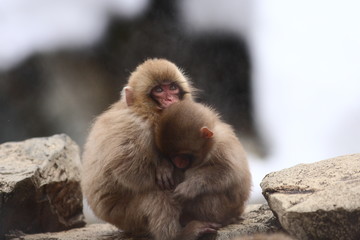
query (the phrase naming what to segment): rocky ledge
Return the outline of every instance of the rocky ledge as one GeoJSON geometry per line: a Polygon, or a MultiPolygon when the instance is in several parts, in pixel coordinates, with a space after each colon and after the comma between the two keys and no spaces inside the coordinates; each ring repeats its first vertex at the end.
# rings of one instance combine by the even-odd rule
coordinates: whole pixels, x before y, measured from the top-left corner
{"type": "MultiPolygon", "coordinates": [[[[0,145],[0,239],[17,239],[30,240],[34,239],[51,240],[63,240],[67,239],[82,240],[130,240],[135,238],[127,235],[109,224],[92,224],[84,226],[82,210],[82,199],[80,187],[80,166],[79,147],[67,136],[62,134],[46,138],[37,138],[15,143],[5,143],[0,145]]],[[[309,239],[360,239],[360,154],[353,154],[309,164],[302,164],[266,175],[261,184],[263,192],[268,204],[247,206],[243,219],[237,224],[233,224],[220,229],[216,235],[206,235],[200,239],[205,240],[255,240],[266,239],[270,240],[309,239]]],[[[142,237],[137,240],[146,240],[150,238],[142,237]]]]}
{"type": "MultiPolygon", "coordinates": [[[[203,236],[202,240],[219,240],[242,239],[241,237],[257,235],[256,237],[262,237],[259,239],[267,239],[267,237],[273,237],[273,233],[279,233],[275,236],[285,237],[281,239],[291,239],[290,237],[284,238],[287,236],[282,233],[282,230],[277,220],[269,208],[267,204],[263,205],[249,205],[244,216],[244,220],[237,224],[230,225],[219,230],[216,235],[203,236]]],[[[134,240],[132,239],[141,240],[149,240],[151,239],[146,237],[140,238],[136,238],[125,234],[110,224],[91,224],[85,227],[57,233],[49,233],[26,235],[14,235],[8,239],[25,240],[71,240],[134,240]]],[[[253,237],[248,239],[254,239],[253,237]]]]}

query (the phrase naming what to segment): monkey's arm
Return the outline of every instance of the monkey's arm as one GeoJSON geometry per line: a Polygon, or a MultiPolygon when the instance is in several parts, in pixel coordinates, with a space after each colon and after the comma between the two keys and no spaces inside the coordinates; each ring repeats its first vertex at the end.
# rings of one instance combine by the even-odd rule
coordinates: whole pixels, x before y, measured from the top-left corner
{"type": "Polygon", "coordinates": [[[154,150],[150,141],[144,139],[139,135],[133,135],[139,137],[132,140],[123,142],[116,147],[118,151],[116,155],[108,156],[109,160],[104,167],[105,174],[108,174],[118,184],[129,189],[129,190],[137,192],[150,190],[156,187],[155,182],[155,170],[156,162],[159,158],[154,150]]]}
{"type": "MultiPolygon", "coordinates": [[[[155,165],[146,163],[142,166],[139,164],[132,164],[133,161],[137,161],[137,159],[127,157],[120,160],[123,162],[117,166],[112,167],[112,165],[106,166],[105,174],[109,174],[109,178],[113,179],[112,181],[117,185],[122,188],[124,187],[133,192],[141,192],[150,190],[155,188],[155,183],[154,185],[155,177],[155,165]]],[[[144,159],[140,159],[142,163],[144,159]]]]}
{"type": "Polygon", "coordinates": [[[97,168],[99,173],[107,180],[103,184],[112,184],[114,189],[126,187],[129,190],[138,192],[156,187],[154,183],[155,179],[155,167],[158,160],[158,155],[156,151],[150,124],[142,119],[133,114],[127,109],[111,109],[107,112],[98,118],[93,127],[86,145],[86,155],[88,159],[94,163],[93,167],[97,168]]]}
{"type": "Polygon", "coordinates": [[[212,193],[224,191],[233,185],[235,177],[232,169],[227,166],[221,165],[209,165],[196,169],[189,169],[186,174],[185,181],[179,184],[176,188],[174,193],[175,197],[180,201],[182,201],[195,198],[196,196],[207,193],[212,193]]]}
{"type": "Polygon", "coordinates": [[[241,164],[246,164],[243,166],[247,168],[246,160],[243,150],[238,140],[229,142],[227,139],[223,141],[217,141],[213,149],[208,154],[208,158],[204,164],[197,167],[193,167],[188,169],[185,174],[185,180],[175,188],[175,196],[180,200],[192,199],[201,194],[223,192],[234,187],[239,184],[246,178],[250,178],[241,168],[241,164]]]}

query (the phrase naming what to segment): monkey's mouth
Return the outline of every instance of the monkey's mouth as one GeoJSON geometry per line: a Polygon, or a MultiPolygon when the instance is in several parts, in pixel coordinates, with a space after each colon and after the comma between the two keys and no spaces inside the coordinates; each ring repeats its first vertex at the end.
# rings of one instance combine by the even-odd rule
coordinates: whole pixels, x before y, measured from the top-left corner
{"type": "Polygon", "coordinates": [[[187,169],[191,164],[193,157],[191,155],[187,154],[178,154],[180,155],[176,155],[171,158],[172,161],[175,166],[180,169],[187,169]]]}
{"type": "Polygon", "coordinates": [[[165,109],[172,105],[173,103],[178,102],[178,99],[172,98],[173,97],[159,101],[159,106],[161,109],[165,109]]]}

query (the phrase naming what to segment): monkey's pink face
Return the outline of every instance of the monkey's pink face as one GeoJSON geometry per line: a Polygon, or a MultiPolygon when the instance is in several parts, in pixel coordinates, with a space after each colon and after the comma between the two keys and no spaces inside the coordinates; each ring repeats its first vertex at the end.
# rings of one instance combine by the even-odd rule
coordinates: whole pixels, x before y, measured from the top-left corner
{"type": "Polygon", "coordinates": [[[175,83],[165,82],[165,83],[155,86],[151,91],[151,96],[158,102],[160,109],[164,109],[168,107],[172,104],[179,101],[180,90],[178,85],[175,83]]]}

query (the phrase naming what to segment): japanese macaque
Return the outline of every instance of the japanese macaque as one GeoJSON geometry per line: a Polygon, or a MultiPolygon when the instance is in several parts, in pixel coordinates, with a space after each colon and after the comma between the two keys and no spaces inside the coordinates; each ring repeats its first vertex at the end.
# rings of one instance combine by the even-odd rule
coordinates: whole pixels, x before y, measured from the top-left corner
{"type": "Polygon", "coordinates": [[[157,240],[188,239],[195,239],[201,234],[214,231],[219,225],[204,222],[192,221],[183,228],[179,223],[180,213],[180,206],[171,192],[162,190],[156,183],[156,176],[162,176],[160,164],[161,158],[155,144],[154,129],[162,112],[174,103],[184,100],[192,101],[193,89],[187,79],[177,66],[165,59],[151,59],[138,66],[132,74],[123,90],[121,99],[113,105],[106,111],[97,117],[91,129],[84,149],[83,158],[82,189],[90,207],[97,217],[118,227],[127,232],[139,234],[150,234],[157,240]]]}
{"type": "MultiPolygon", "coordinates": [[[[156,130],[156,143],[163,155],[170,160],[177,170],[183,170],[183,182],[177,183],[171,176],[172,168],[168,169],[167,174],[163,174],[163,179],[159,184],[166,188],[175,182],[174,198],[181,204],[182,211],[180,221],[183,226],[192,220],[211,222],[226,225],[238,220],[244,209],[244,203],[249,197],[251,185],[251,177],[244,151],[231,126],[221,121],[217,113],[204,105],[190,101],[185,100],[173,104],[163,112],[156,130]]],[[[178,173],[174,171],[175,178],[178,173]]]]}

